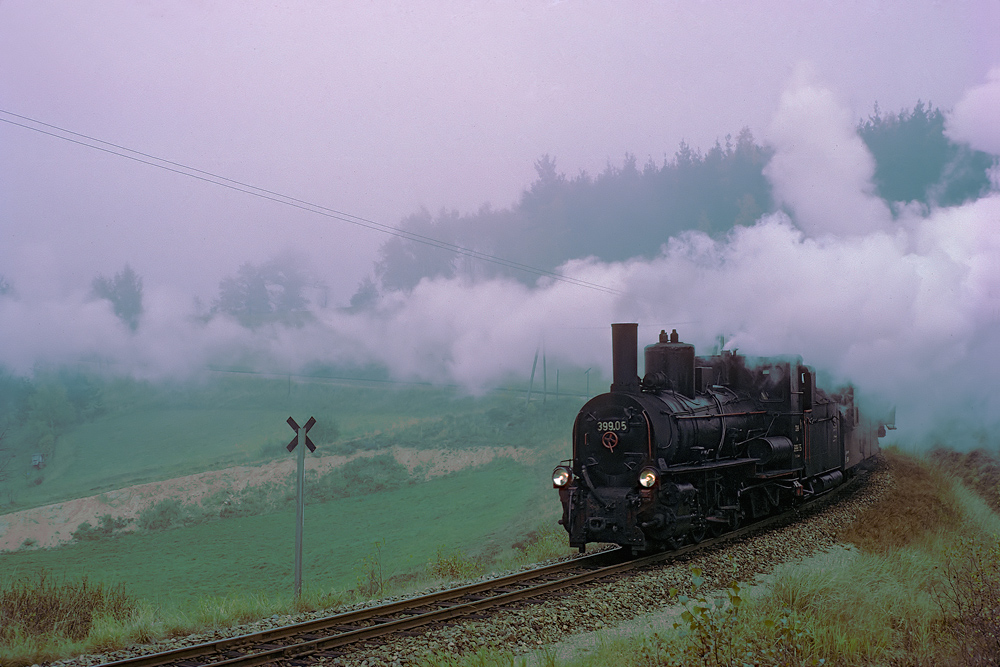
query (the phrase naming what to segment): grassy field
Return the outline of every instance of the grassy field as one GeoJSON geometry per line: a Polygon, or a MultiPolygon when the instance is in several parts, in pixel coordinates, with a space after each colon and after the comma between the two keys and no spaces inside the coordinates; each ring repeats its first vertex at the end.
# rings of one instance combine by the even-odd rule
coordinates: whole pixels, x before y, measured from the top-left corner
{"type": "MultiPolygon", "coordinates": [[[[19,479],[6,479],[8,497],[18,509],[205,470],[290,456],[284,447],[293,435],[285,421],[290,414],[303,423],[311,414],[319,420],[311,435],[323,453],[383,452],[394,446],[453,450],[505,446],[537,451],[538,466],[501,459],[425,481],[395,463],[387,485],[372,470],[371,458],[348,474],[339,468],[307,489],[303,599],[292,597],[295,511],[284,489],[277,493],[278,502],[249,503],[263,515],[227,514],[216,505],[183,507],[169,529],[120,532],[51,549],[25,549],[0,554],[0,607],[12,600],[53,599],[52,608],[61,608],[60,595],[85,599],[84,621],[70,625],[90,628],[71,637],[55,628],[0,631],[0,664],[24,664],[298,610],[319,608],[411,590],[448,578],[508,567],[569,551],[556,523],[560,510],[548,476],[552,465],[569,454],[569,433],[582,398],[551,397],[526,404],[524,394],[500,391],[474,398],[452,389],[417,386],[398,389],[234,375],[205,382],[171,386],[123,380],[103,383],[90,395],[87,411],[48,432],[55,443],[45,468],[19,479]],[[116,600],[113,613],[92,602],[105,593],[116,600]]],[[[40,421],[30,400],[14,439],[26,436],[40,421]]],[[[57,403],[61,393],[40,387],[34,397],[47,392],[57,403]]],[[[51,612],[28,609],[23,613],[32,619],[51,612]]]]}
{"type": "Polygon", "coordinates": [[[88,585],[118,592],[135,603],[118,619],[95,612],[92,626],[76,638],[52,629],[39,636],[0,637],[0,665],[21,665],[243,622],[278,613],[327,608],[355,600],[381,597],[419,589],[447,579],[512,567],[570,551],[556,522],[560,509],[548,478],[548,467],[529,466],[503,459],[434,479],[365,495],[307,504],[304,543],[304,597],[297,601],[292,596],[295,511],[291,506],[272,514],[224,519],[160,531],[142,531],[50,549],[0,553],[0,608],[6,591],[24,588],[26,597],[37,598],[37,589],[48,582],[67,589],[88,585]]]}
{"type": "MultiPolygon", "coordinates": [[[[482,467],[380,493],[307,506],[304,544],[305,584],[322,591],[344,591],[356,587],[379,542],[382,576],[386,582],[424,573],[442,545],[472,556],[496,556],[541,523],[554,523],[558,517],[558,501],[547,482],[547,472],[508,461],[498,461],[482,467]]],[[[294,506],[274,514],[228,519],[162,531],[139,532],[47,550],[13,552],[0,555],[2,578],[30,577],[44,570],[57,579],[77,579],[85,575],[94,583],[123,584],[130,594],[166,607],[190,607],[203,597],[242,594],[270,594],[291,589],[295,524],[294,506]]]]}
{"type": "Polygon", "coordinates": [[[88,378],[87,392],[76,403],[66,398],[68,389],[57,383],[42,384],[17,407],[0,414],[8,424],[3,447],[14,455],[5,480],[0,476],[0,511],[11,511],[90,495],[111,489],[288,455],[284,448],[293,435],[285,420],[291,415],[302,424],[312,415],[319,421],[310,435],[324,453],[347,453],[360,449],[377,449],[397,444],[416,447],[459,447],[490,445],[546,446],[559,439],[567,443],[573,415],[583,398],[548,399],[545,418],[538,421],[539,401],[532,400],[531,411],[525,410],[524,393],[503,391],[472,398],[456,389],[414,385],[403,386],[339,383],[318,379],[229,374],[178,384],[88,378]],[[473,423],[481,431],[476,441],[462,442],[463,425],[473,423]],[[43,452],[46,466],[40,470],[30,467],[32,453],[43,452]],[[451,434],[438,427],[450,421],[451,434]],[[42,396],[50,397],[48,404],[36,405],[42,396]],[[51,417],[62,410],[62,422],[51,417]]]}

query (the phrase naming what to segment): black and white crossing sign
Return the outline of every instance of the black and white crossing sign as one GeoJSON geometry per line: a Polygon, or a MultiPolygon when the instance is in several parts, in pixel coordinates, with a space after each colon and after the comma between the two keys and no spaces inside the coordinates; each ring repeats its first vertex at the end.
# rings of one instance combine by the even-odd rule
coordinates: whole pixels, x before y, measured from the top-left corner
{"type": "MultiPolygon", "coordinates": [[[[293,451],[297,445],[299,440],[298,436],[300,428],[296,421],[290,416],[287,421],[290,426],[296,433],[296,437],[292,439],[286,448],[289,452],[293,451]]],[[[315,425],[316,421],[314,417],[310,417],[309,419],[301,429],[306,433],[315,425]]],[[[305,443],[310,452],[315,452],[316,447],[309,437],[305,434],[305,443]]]]}

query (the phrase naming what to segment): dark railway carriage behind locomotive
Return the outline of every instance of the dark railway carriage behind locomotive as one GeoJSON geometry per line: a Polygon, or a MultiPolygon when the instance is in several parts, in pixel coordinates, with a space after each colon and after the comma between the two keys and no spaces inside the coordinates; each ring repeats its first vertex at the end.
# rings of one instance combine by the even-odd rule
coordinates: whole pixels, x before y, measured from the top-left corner
{"type": "Polygon", "coordinates": [[[861,464],[879,451],[878,437],[885,435],[885,424],[865,418],[855,404],[851,387],[829,394],[816,387],[814,371],[797,358],[760,359],[750,367],[745,357],[727,352],[707,357],[696,357],[694,346],[680,342],[676,333],[661,332],[659,342],[645,347],[645,377],[637,378],[637,324],[616,324],[612,326],[614,378],[609,392],[595,397],[583,406],[573,426],[573,458],[554,469],[553,480],[563,505],[562,525],[568,530],[570,545],[584,549],[589,542],[613,543],[641,550],[671,548],[716,534],[837,486],[861,464]]]}

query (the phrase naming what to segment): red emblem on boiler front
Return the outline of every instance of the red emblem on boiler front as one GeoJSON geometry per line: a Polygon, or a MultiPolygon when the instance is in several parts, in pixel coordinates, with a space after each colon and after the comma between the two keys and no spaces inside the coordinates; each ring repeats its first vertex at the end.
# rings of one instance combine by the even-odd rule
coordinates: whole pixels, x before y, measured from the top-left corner
{"type": "Polygon", "coordinates": [[[614,447],[618,445],[618,437],[616,433],[608,431],[603,434],[602,438],[602,442],[603,446],[613,452],[614,447]]]}

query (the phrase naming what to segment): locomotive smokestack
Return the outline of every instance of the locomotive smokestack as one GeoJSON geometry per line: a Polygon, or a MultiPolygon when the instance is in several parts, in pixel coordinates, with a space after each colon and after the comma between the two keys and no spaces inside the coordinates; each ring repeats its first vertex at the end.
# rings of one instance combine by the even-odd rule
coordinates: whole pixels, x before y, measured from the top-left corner
{"type": "Polygon", "coordinates": [[[638,323],[614,323],[612,327],[613,367],[613,383],[609,389],[613,392],[625,391],[630,392],[639,392],[639,379],[637,373],[637,363],[638,359],[637,348],[638,339],[637,335],[638,323]]]}

